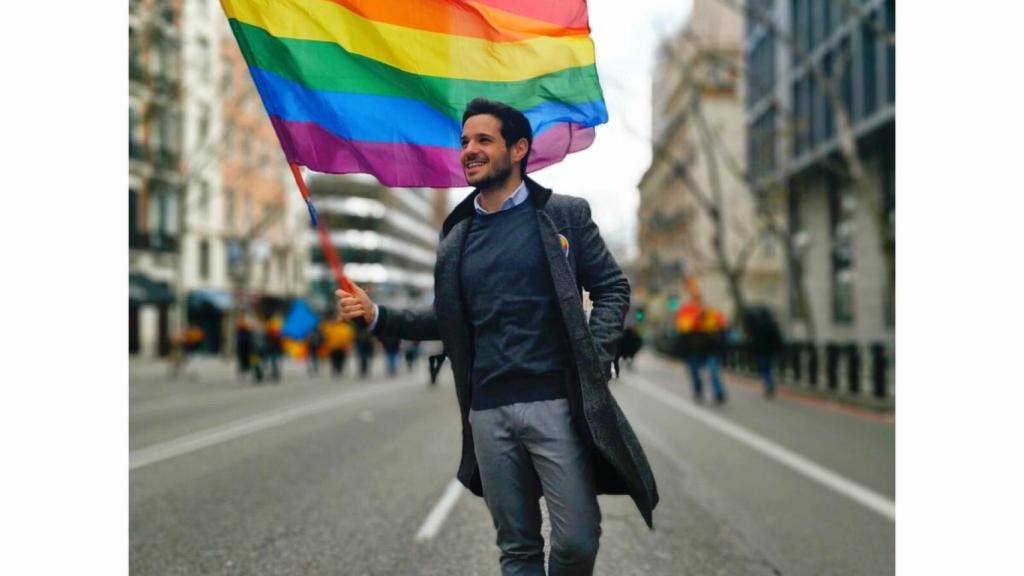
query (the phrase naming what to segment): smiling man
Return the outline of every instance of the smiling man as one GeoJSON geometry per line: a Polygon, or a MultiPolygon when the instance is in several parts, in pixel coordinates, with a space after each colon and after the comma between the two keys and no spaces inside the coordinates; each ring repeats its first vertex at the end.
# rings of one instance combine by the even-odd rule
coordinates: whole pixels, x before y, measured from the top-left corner
{"type": "Polygon", "coordinates": [[[525,175],[534,134],[524,114],[504,104],[478,98],[469,103],[463,117],[461,161],[468,184],[476,188],[447,216],[437,252],[434,306],[421,310],[399,310],[375,305],[362,289],[337,292],[340,315],[347,320],[363,317],[377,335],[413,340],[442,340],[451,362],[462,421],[462,457],[456,477],[475,494],[484,497],[496,529],[503,575],[544,575],[545,569],[539,498],[544,495],[551,524],[550,575],[592,575],[601,531],[597,494],[630,494],[649,527],[658,498],[656,483],[639,442],[608,389],[611,364],[629,305],[630,286],[599,234],[586,200],[552,193],[525,175]],[[583,310],[581,289],[587,289],[594,306],[588,319],[583,310]]]}

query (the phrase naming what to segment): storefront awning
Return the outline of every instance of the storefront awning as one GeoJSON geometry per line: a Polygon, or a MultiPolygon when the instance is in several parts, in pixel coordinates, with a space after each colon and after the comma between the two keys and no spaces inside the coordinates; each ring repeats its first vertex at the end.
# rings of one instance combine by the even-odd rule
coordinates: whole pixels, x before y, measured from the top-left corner
{"type": "Polygon", "coordinates": [[[129,295],[130,303],[137,305],[154,304],[168,304],[174,301],[174,295],[167,282],[154,281],[144,274],[136,273],[129,273],[129,295]]]}
{"type": "Polygon", "coordinates": [[[189,292],[188,297],[188,306],[191,308],[207,305],[214,307],[220,310],[226,310],[230,309],[233,303],[233,298],[228,292],[221,290],[207,289],[189,292]]]}

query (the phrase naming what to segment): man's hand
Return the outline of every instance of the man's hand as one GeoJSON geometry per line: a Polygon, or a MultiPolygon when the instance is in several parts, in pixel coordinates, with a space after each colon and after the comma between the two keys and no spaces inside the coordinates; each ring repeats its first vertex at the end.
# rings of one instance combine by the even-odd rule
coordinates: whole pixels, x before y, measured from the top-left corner
{"type": "Polygon", "coordinates": [[[368,326],[371,325],[376,318],[375,313],[376,309],[373,302],[368,296],[366,292],[353,282],[351,282],[355,294],[350,293],[340,289],[336,290],[335,294],[338,300],[339,318],[350,321],[360,317],[364,318],[368,326]]]}

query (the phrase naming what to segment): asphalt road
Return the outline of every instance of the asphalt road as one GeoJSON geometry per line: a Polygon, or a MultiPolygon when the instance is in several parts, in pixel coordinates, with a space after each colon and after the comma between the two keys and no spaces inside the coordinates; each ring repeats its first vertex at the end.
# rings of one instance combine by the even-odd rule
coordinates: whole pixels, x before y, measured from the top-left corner
{"type": "MultiPolygon", "coordinates": [[[[460,487],[450,509],[442,505],[458,464],[459,430],[455,398],[447,365],[437,387],[428,387],[422,361],[417,372],[388,379],[378,372],[370,380],[308,378],[298,364],[287,365],[283,384],[258,386],[236,379],[226,364],[209,360],[194,365],[195,380],[168,381],[161,366],[132,364],[130,386],[130,569],[132,574],[347,575],[469,575],[498,573],[493,526],[483,502],[460,487]],[[426,522],[437,532],[418,540],[426,522]]],[[[661,501],[655,513],[655,530],[649,532],[628,497],[601,497],[603,533],[596,572],[603,575],[882,575],[894,573],[894,431],[891,425],[785,398],[765,401],[756,390],[731,384],[727,406],[696,405],[689,399],[683,366],[645,356],[611,388],[644,444],[658,482],[661,501]]]]}

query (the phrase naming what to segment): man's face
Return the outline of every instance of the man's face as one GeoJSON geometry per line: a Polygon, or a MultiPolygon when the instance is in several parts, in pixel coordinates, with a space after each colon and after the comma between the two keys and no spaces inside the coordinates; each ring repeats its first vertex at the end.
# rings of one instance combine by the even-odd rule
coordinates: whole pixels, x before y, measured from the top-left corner
{"type": "Polygon", "coordinates": [[[467,119],[463,127],[461,142],[462,146],[461,161],[468,185],[480,188],[485,188],[507,180],[513,170],[512,153],[501,133],[501,120],[489,114],[478,114],[467,119]]]}

